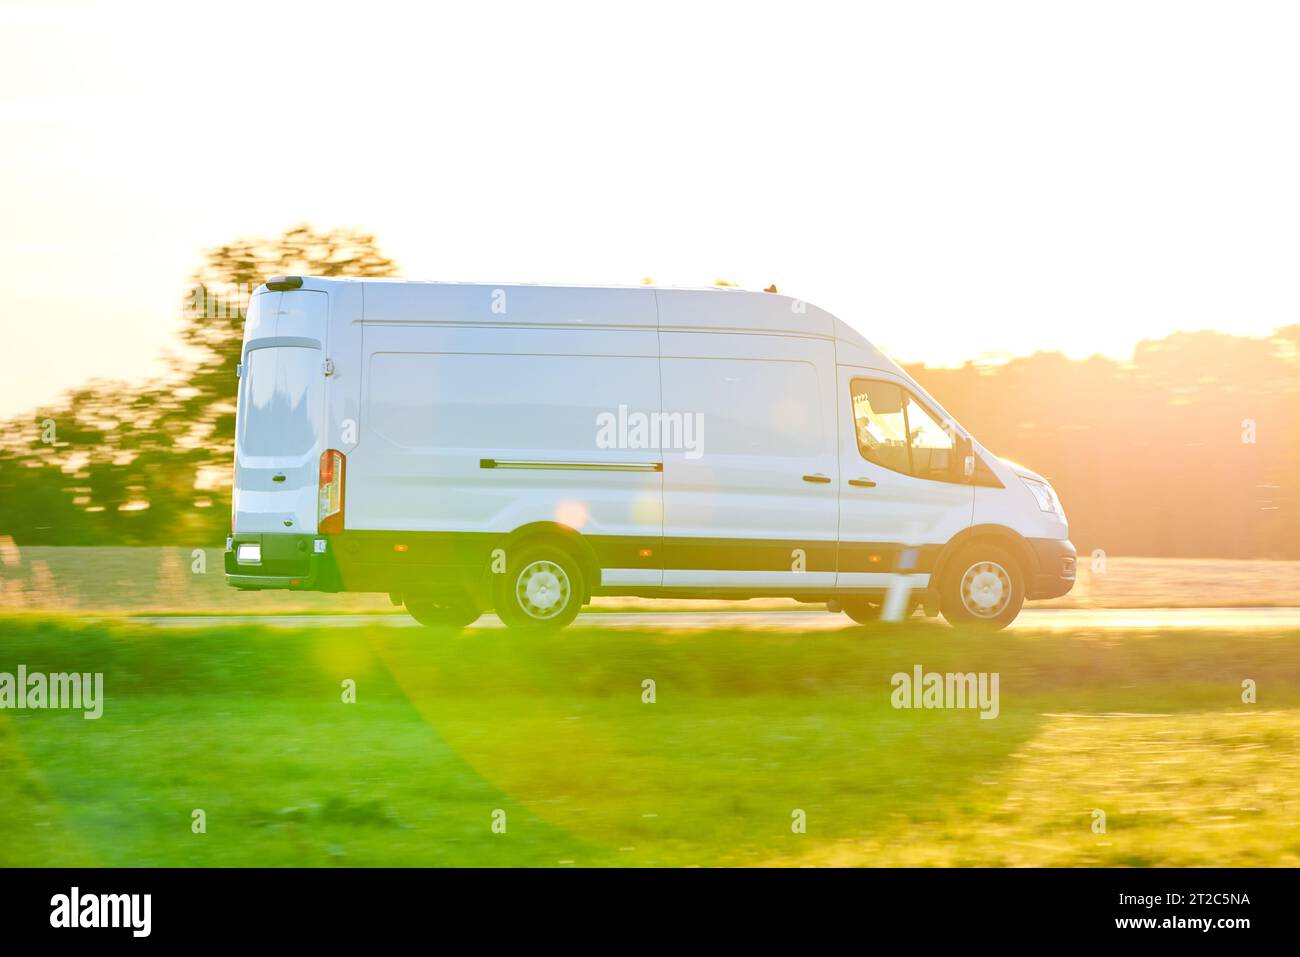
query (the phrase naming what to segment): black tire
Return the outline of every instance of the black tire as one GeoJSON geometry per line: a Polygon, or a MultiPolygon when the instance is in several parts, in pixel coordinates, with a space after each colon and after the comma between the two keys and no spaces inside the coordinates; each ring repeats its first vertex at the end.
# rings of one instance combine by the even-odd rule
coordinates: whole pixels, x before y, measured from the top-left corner
{"type": "Polygon", "coordinates": [[[873,625],[879,622],[883,605],[879,602],[872,602],[864,598],[848,597],[841,600],[842,611],[855,622],[862,625],[873,625]]]}
{"type": "MultiPolygon", "coordinates": [[[[882,624],[881,616],[884,609],[885,599],[882,595],[881,599],[849,598],[841,600],[842,610],[856,623],[866,626],[873,626],[882,624]]],[[[899,623],[904,622],[911,618],[920,606],[919,602],[913,600],[909,603],[899,623]]]]}
{"type": "Polygon", "coordinates": [[[940,606],[943,616],[954,626],[977,626],[997,631],[1004,628],[1015,619],[1023,605],[1025,594],[1025,579],[1020,564],[1009,551],[997,545],[976,543],[963,549],[947,563],[940,585],[940,606]]]}
{"type": "Polygon", "coordinates": [[[421,625],[434,628],[462,629],[477,620],[481,615],[482,611],[467,599],[444,598],[439,600],[407,597],[405,601],[406,610],[421,625]]]}
{"type": "Polygon", "coordinates": [[[585,593],[585,582],[580,565],[568,551],[557,545],[547,543],[524,546],[516,555],[508,557],[506,574],[494,576],[493,588],[496,613],[509,628],[526,631],[552,631],[564,628],[576,618],[581,609],[585,593]]]}

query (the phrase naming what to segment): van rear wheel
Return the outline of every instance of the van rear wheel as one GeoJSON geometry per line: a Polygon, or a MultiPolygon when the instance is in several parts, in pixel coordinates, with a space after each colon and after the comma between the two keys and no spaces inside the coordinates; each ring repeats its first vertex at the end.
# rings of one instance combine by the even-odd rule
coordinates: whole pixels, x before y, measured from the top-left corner
{"type": "Polygon", "coordinates": [[[532,631],[549,631],[562,629],[572,622],[580,611],[585,593],[585,583],[579,563],[566,550],[554,545],[545,544],[525,547],[515,556],[508,560],[506,574],[494,576],[495,610],[504,623],[513,629],[532,631]]]}
{"type": "Polygon", "coordinates": [[[446,599],[438,600],[418,598],[405,598],[405,608],[417,622],[428,627],[462,629],[477,620],[481,615],[481,610],[467,599],[446,599]]]}
{"type": "Polygon", "coordinates": [[[1007,550],[999,546],[976,544],[963,549],[948,563],[940,585],[940,607],[944,617],[953,625],[974,625],[993,630],[1003,629],[1015,619],[1023,605],[1025,594],[1024,576],[1019,564],[1007,550]]]}
{"type": "Polygon", "coordinates": [[[841,610],[851,619],[855,622],[862,625],[871,625],[879,622],[883,604],[879,602],[872,602],[862,598],[843,598],[841,602],[841,610]]]}
{"type": "MultiPolygon", "coordinates": [[[[862,625],[875,625],[881,622],[884,607],[885,597],[870,600],[863,598],[846,598],[841,601],[841,610],[855,622],[862,625]]],[[[910,600],[901,617],[903,621],[910,619],[921,606],[921,602],[917,600],[910,600]]]]}

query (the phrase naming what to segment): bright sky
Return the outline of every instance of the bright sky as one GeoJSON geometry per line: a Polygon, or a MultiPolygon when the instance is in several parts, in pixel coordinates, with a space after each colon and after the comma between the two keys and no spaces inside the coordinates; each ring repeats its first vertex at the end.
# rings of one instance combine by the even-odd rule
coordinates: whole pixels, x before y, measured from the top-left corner
{"type": "Polygon", "coordinates": [[[1288,3],[1119,2],[689,3],[518,3],[130,3],[0,0],[0,414],[19,413],[94,375],[133,379],[151,374],[179,328],[178,297],[204,249],[239,237],[273,235],[298,222],[370,229],[408,277],[453,280],[703,284],[722,277],[756,289],[769,284],[835,312],[899,359],[950,364],[985,353],[1129,354],[1137,339],[1200,327],[1259,334],[1296,321],[1300,243],[1300,8],[1288,3]]]}

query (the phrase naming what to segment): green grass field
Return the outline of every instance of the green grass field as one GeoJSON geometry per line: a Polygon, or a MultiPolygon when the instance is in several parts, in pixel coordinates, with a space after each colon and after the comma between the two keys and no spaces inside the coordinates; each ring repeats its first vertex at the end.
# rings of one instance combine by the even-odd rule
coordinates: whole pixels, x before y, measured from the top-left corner
{"type": "Polygon", "coordinates": [[[896,631],[655,633],[588,629],[544,638],[494,631],[458,635],[379,627],[301,631],[236,627],[187,630],[18,615],[0,620],[0,671],[103,671],[107,703],[98,722],[63,711],[0,710],[0,865],[908,865],[1300,865],[1300,634],[968,634],[920,621],[896,631]],[[928,671],[999,672],[1001,714],[985,721],[973,710],[894,710],[889,676],[918,664],[928,671]],[[1258,704],[1241,703],[1241,681],[1257,682],[1258,704]],[[206,812],[207,833],[191,833],[194,809],[206,812]],[[357,703],[342,703],[343,680],[356,681],[357,703]],[[806,812],[807,833],[791,832],[794,810],[806,812]],[[642,703],[642,681],[656,682],[656,703],[642,703]],[[1106,833],[1092,831],[1094,808],[1106,812],[1106,833]],[[496,809],[506,812],[506,833],[491,831],[496,809]]]}

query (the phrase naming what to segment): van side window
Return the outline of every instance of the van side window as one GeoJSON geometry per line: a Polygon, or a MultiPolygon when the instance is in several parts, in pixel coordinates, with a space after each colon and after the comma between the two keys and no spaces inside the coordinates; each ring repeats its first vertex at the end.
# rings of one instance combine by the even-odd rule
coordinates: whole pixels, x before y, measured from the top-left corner
{"type": "Polygon", "coordinates": [[[955,443],[954,438],[915,397],[898,385],[877,380],[853,379],[852,384],[852,402],[858,448],[865,459],[888,469],[926,479],[952,482],[952,465],[955,443]]]}
{"type": "Polygon", "coordinates": [[[913,473],[918,477],[942,481],[952,481],[952,460],[954,445],[953,436],[938,423],[924,406],[923,407],[911,394],[907,395],[906,414],[912,452],[913,473]]]}
{"type": "Polygon", "coordinates": [[[906,474],[912,471],[903,391],[899,386],[886,382],[855,378],[852,382],[852,402],[856,437],[859,450],[865,459],[883,467],[906,474]]]}

